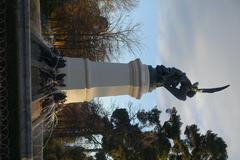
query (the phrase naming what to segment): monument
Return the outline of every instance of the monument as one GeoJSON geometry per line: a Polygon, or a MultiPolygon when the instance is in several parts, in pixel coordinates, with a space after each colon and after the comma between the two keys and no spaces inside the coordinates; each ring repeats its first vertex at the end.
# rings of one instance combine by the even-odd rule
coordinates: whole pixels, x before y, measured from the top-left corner
{"type": "Polygon", "coordinates": [[[67,103],[74,103],[86,101],[89,101],[96,97],[114,96],[121,95],[128,95],[140,100],[142,95],[159,87],[163,87],[169,91],[173,95],[180,100],[185,100],[189,97],[193,97],[197,92],[208,93],[218,92],[230,86],[228,85],[216,88],[200,89],[198,87],[198,82],[192,83],[188,78],[185,73],[180,70],[173,67],[166,67],[162,65],[159,65],[154,68],[150,65],[146,65],[141,63],[140,59],[137,59],[128,63],[116,63],[94,62],[87,59],[64,57],[56,48],[48,48],[48,49],[40,47],[41,53],[39,61],[44,63],[52,69],[52,71],[48,72],[41,70],[41,76],[45,79],[42,90],[43,91],[53,92],[53,96],[55,101],[63,100],[67,103]],[[59,90],[64,92],[66,96],[60,92],[58,92],[59,90]]]}
{"type": "Polygon", "coordinates": [[[89,101],[96,97],[114,96],[121,95],[129,95],[139,100],[144,93],[150,92],[158,87],[164,87],[170,92],[177,98],[181,100],[186,100],[187,97],[192,97],[198,92],[211,93],[222,90],[228,87],[229,85],[223,87],[207,89],[198,89],[198,82],[192,84],[188,78],[185,73],[175,68],[168,68],[162,65],[155,68],[144,64],[138,59],[135,60],[128,63],[114,63],[94,62],[87,59],[78,58],[74,58],[64,57],[65,61],[65,65],[59,69],[59,73],[63,74],[61,84],[58,88],[66,93],[66,103],[74,103],[78,102],[89,101]]]}
{"type": "Polygon", "coordinates": [[[113,63],[93,62],[86,59],[77,58],[73,58],[63,57],[66,61],[66,67],[60,68],[58,72],[66,74],[64,81],[65,87],[58,87],[66,93],[66,103],[70,103],[88,101],[96,97],[112,96],[121,95],[129,95],[133,97],[138,99],[145,93],[150,91],[150,78],[149,73],[148,66],[141,63],[142,62],[138,59],[126,64],[122,63],[113,63]]]}

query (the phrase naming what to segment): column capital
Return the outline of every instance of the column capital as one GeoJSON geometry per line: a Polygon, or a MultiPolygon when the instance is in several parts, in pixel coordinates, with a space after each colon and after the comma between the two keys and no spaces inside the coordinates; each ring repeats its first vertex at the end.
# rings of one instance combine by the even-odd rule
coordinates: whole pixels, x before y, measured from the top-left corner
{"type": "Polygon", "coordinates": [[[149,91],[149,87],[150,81],[148,66],[144,64],[143,65],[139,58],[134,60],[128,63],[129,64],[130,72],[130,86],[129,95],[138,99],[140,99],[143,94],[149,91]]]}

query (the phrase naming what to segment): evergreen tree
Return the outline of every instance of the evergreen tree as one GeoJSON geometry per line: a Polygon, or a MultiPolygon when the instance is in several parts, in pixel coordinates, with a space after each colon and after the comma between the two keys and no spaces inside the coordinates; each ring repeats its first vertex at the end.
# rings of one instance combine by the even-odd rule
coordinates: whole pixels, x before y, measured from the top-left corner
{"type": "MultiPolygon", "coordinates": [[[[102,140],[94,138],[95,132],[85,132],[85,134],[79,134],[76,136],[82,136],[101,146],[100,148],[96,148],[88,149],[75,146],[62,148],[61,146],[56,146],[55,149],[59,150],[62,157],[66,156],[70,157],[76,155],[75,157],[79,156],[80,153],[92,152],[96,153],[95,158],[98,160],[103,160],[107,159],[107,155],[111,157],[115,160],[223,160],[227,159],[226,145],[223,139],[211,131],[207,131],[206,134],[201,134],[198,127],[195,125],[186,126],[184,133],[185,137],[181,134],[181,128],[182,124],[180,116],[177,112],[176,108],[167,109],[165,113],[169,114],[169,119],[167,120],[161,126],[160,119],[161,111],[155,108],[149,111],[141,110],[134,114],[138,121],[133,122],[133,117],[129,118],[131,114],[125,109],[121,108],[114,110],[110,117],[104,116],[100,116],[95,107],[91,108],[79,109],[82,107],[86,107],[87,103],[85,101],[84,105],[74,106],[76,107],[81,107],[70,114],[64,121],[71,120],[73,119],[70,117],[79,117],[83,118],[82,121],[77,121],[80,124],[84,121],[84,125],[76,125],[78,127],[73,130],[81,130],[81,127],[94,129],[97,128],[98,134],[102,135],[102,140]],[[95,119],[98,121],[91,121],[91,119],[95,119]],[[83,113],[79,111],[84,111],[83,113]],[[95,123],[88,123],[93,122],[95,123]]],[[[68,127],[67,121],[63,124],[68,127]]],[[[100,106],[90,104],[89,106],[100,106]]],[[[89,156],[84,159],[89,159],[89,156]]]]}

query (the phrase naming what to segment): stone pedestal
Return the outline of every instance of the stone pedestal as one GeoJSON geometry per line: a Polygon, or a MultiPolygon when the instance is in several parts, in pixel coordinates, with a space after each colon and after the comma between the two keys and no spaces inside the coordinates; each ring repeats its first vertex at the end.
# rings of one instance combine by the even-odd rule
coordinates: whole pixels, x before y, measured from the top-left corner
{"type": "Polygon", "coordinates": [[[61,73],[65,73],[64,83],[66,84],[66,87],[61,87],[60,90],[66,91],[67,99],[66,103],[73,103],[78,102],[89,101],[95,97],[113,96],[120,95],[129,95],[138,99],[145,93],[149,91],[149,73],[148,66],[141,63],[140,59],[137,59],[126,64],[124,63],[109,63],[93,62],[86,59],[65,57],[66,63],[66,67],[60,70],[61,73]]]}

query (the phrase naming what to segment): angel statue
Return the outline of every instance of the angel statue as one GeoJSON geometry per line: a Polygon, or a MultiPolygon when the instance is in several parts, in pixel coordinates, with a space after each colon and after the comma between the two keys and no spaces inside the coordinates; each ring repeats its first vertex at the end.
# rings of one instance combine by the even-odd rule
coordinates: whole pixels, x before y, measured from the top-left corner
{"type": "Polygon", "coordinates": [[[173,67],[166,67],[163,65],[159,65],[155,68],[151,67],[153,66],[147,66],[149,67],[150,77],[150,87],[154,88],[157,87],[162,87],[166,88],[169,92],[177,98],[184,101],[189,97],[193,97],[195,94],[199,92],[204,93],[212,93],[220,91],[230,86],[231,85],[222,86],[224,87],[210,88],[198,88],[199,83],[198,82],[192,83],[188,78],[185,73],[180,70],[173,67]]]}

